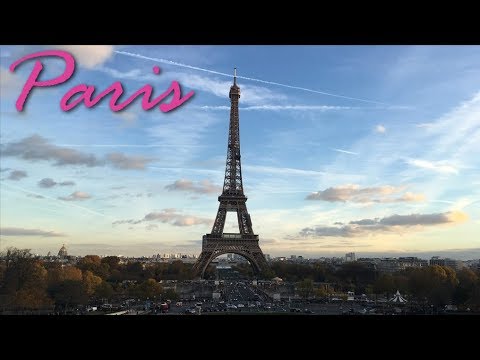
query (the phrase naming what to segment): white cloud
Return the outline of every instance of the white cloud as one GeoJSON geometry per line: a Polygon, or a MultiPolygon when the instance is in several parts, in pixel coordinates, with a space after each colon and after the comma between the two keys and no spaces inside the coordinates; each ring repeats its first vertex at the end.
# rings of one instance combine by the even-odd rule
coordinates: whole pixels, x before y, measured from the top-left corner
{"type": "MultiPolygon", "coordinates": [[[[189,89],[204,91],[223,99],[228,99],[229,90],[232,85],[232,80],[223,81],[217,78],[184,72],[169,71],[161,74],[164,80],[177,81],[183,86],[189,89]]],[[[275,101],[284,101],[287,97],[283,94],[269,89],[265,87],[248,84],[238,84],[241,88],[241,95],[240,104],[251,104],[261,106],[252,110],[262,110],[261,105],[275,101]]],[[[117,79],[122,79],[140,81],[146,82],[159,81],[158,76],[138,69],[132,69],[126,72],[122,72],[108,67],[102,67],[97,69],[108,74],[117,79]]],[[[217,107],[215,106],[211,107],[206,106],[203,110],[224,110],[223,106],[217,107]]],[[[267,106],[275,106],[273,103],[267,106]]]]}
{"type": "MultiPolygon", "coordinates": [[[[192,89],[197,89],[208,92],[224,99],[228,96],[230,88],[232,85],[232,80],[224,81],[214,78],[188,73],[181,72],[173,73],[170,72],[170,75],[175,77],[179,82],[192,89]]],[[[287,97],[283,94],[271,90],[267,88],[248,84],[239,84],[241,91],[241,96],[240,103],[260,105],[271,101],[280,100],[285,100],[287,97]]]]}
{"type": "Polygon", "coordinates": [[[358,185],[352,184],[348,184],[343,186],[331,187],[324,190],[312,193],[305,198],[308,200],[321,200],[331,202],[346,202],[348,201],[358,203],[382,203],[405,202],[411,202],[424,201],[426,197],[422,194],[416,194],[408,192],[397,198],[399,192],[403,191],[404,187],[385,186],[373,187],[368,187],[362,188],[358,185]]]}
{"type": "Polygon", "coordinates": [[[127,127],[130,127],[136,124],[136,122],[138,119],[138,114],[132,111],[127,111],[125,110],[123,111],[112,113],[116,116],[121,119],[123,125],[127,127]]]}
{"type": "Polygon", "coordinates": [[[424,160],[418,159],[407,159],[406,161],[407,163],[416,167],[431,170],[439,173],[448,174],[458,174],[458,169],[457,169],[453,166],[446,164],[443,162],[432,162],[424,160]]]}
{"type": "Polygon", "coordinates": [[[136,170],[145,170],[147,164],[153,160],[153,159],[138,155],[126,155],[122,153],[117,152],[115,153],[110,153],[106,155],[106,158],[111,165],[116,168],[125,170],[129,170],[133,169],[136,170]]]}
{"type": "Polygon", "coordinates": [[[149,222],[153,221],[157,222],[166,223],[176,226],[185,227],[183,226],[206,225],[210,225],[212,222],[212,220],[192,215],[188,215],[180,213],[174,208],[168,208],[160,211],[148,213],[143,219],[137,220],[133,219],[125,220],[118,220],[113,222],[112,225],[125,224],[129,224],[134,225],[139,224],[145,222],[149,222]]]}
{"type": "Polygon", "coordinates": [[[382,134],[386,132],[386,130],[385,126],[384,126],[380,124],[375,127],[375,132],[379,133],[383,133],[382,134]]]}
{"type": "Polygon", "coordinates": [[[91,198],[91,195],[85,192],[77,191],[73,192],[73,193],[66,197],[59,197],[60,200],[69,201],[80,201],[85,200],[91,198]]]}
{"type": "Polygon", "coordinates": [[[164,187],[170,191],[183,191],[196,193],[203,194],[217,194],[222,191],[222,187],[214,184],[210,181],[206,179],[199,181],[196,185],[194,182],[187,179],[180,179],[164,187]]]}
{"type": "MultiPolygon", "coordinates": [[[[306,227],[299,232],[299,237],[359,237],[377,233],[386,233],[390,232],[401,233],[407,231],[419,231],[427,227],[442,225],[455,225],[467,221],[469,216],[465,213],[460,211],[451,211],[451,212],[428,214],[393,215],[382,218],[366,219],[351,221],[346,225],[338,226],[326,226],[306,227]]],[[[287,238],[296,238],[291,236],[287,238]]]]}
{"type": "Polygon", "coordinates": [[[86,68],[90,69],[102,64],[106,61],[113,55],[114,51],[114,46],[108,45],[61,45],[60,48],[65,50],[71,53],[75,58],[78,64],[86,68]]]}
{"type": "Polygon", "coordinates": [[[2,227],[4,228],[0,228],[0,235],[5,236],[31,236],[54,237],[60,237],[65,236],[65,234],[56,232],[54,231],[48,231],[37,229],[31,229],[11,227],[2,227]]]}

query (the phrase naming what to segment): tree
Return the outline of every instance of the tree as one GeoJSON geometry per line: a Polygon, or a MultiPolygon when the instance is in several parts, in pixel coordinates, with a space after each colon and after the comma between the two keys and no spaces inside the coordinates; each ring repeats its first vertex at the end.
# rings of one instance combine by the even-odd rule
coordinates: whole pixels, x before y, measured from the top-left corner
{"type": "Polygon", "coordinates": [[[97,255],[87,255],[78,262],[77,266],[83,271],[90,271],[103,279],[107,278],[109,274],[109,265],[106,263],[102,263],[101,258],[97,255]]]}
{"type": "Polygon", "coordinates": [[[467,301],[466,303],[473,309],[475,309],[480,310],[480,283],[475,284],[475,285],[472,290],[471,297],[467,301]]]}
{"type": "Polygon", "coordinates": [[[270,280],[276,277],[276,276],[275,272],[272,269],[268,268],[269,269],[264,269],[261,275],[264,279],[266,279],[270,280]]]}
{"type": "Polygon", "coordinates": [[[458,283],[455,271],[451,268],[437,265],[433,265],[425,268],[420,268],[412,269],[406,272],[407,277],[409,278],[408,282],[411,293],[418,298],[422,299],[426,298],[431,304],[438,306],[446,305],[452,301],[455,288],[458,283]]]}
{"type": "Polygon", "coordinates": [[[85,288],[85,290],[88,296],[92,296],[95,292],[96,288],[102,283],[102,279],[99,277],[95,275],[90,271],[86,270],[83,274],[83,281],[85,288]]]}
{"type": "Polygon", "coordinates": [[[318,262],[316,263],[315,263],[313,268],[314,274],[314,280],[318,282],[324,282],[326,279],[326,275],[327,271],[325,265],[322,264],[318,262]]]}
{"type": "Polygon", "coordinates": [[[187,269],[183,261],[179,260],[174,260],[169,266],[168,271],[171,276],[172,279],[181,280],[182,280],[189,277],[187,269]]]}
{"type": "Polygon", "coordinates": [[[408,291],[408,277],[402,274],[398,274],[393,276],[393,280],[395,288],[395,290],[399,290],[402,293],[407,293],[408,291]]]}
{"type": "Polygon", "coordinates": [[[120,258],[116,256],[107,256],[102,259],[101,258],[101,263],[107,264],[109,267],[110,272],[119,268],[120,258]]]}
{"type": "Polygon", "coordinates": [[[373,286],[373,290],[375,294],[383,294],[385,293],[390,294],[394,292],[395,291],[395,287],[394,280],[393,276],[389,274],[381,274],[374,283],[373,286]]]}
{"type": "Polygon", "coordinates": [[[156,280],[152,279],[148,279],[136,287],[136,291],[137,296],[143,299],[149,298],[152,299],[155,297],[159,297],[160,296],[162,291],[162,287],[156,280]]]}
{"type": "Polygon", "coordinates": [[[169,288],[170,289],[166,289],[163,295],[163,299],[168,299],[173,301],[174,300],[178,300],[179,298],[179,296],[177,292],[173,289],[169,288]]]}
{"type": "Polygon", "coordinates": [[[297,284],[297,290],[300,296],[305,299],[309,298],[312,295],[313,291],[313,281],[310,279],[306,279],[298,283],[297,284]]]}
{"type": "Polygon", "coordinates": [[[314,290],[315,296],[320,298],[324,298],[328,296],[330,292],[328,291],[327,290],[324,286],[320,286],[314,290]]]}
{"type": "Polygon", "coordinates": [[[469,268],[464,268],[457,273],[457,277],[459,281],[458,285],[455,290],[454,299],[455,299],[455,303],[459,304],[463,304],[472,297],[473,292],[475,285],[479,282],[479,278],[477,274],[469,268]]]}
{"type": "Polygon", "coordinates": [[[76,305],[85,304],[88,300],[88,296],[83,282],[79,280],[65,280],[51,289],[54,298],[57,305],[63,306],[66,312],[69,306],[76,305]]]}
{"type": "Polygon", "coordinates": [[[143,277],[143,264],[140,262],[131,262],[126,265],[126,276],[128,280],[141,280],[143,277]]]}
{"type": "Polygon", "coordinates": [[[50,286],[54,286],[64,281],[69,280],[82,281],[82,271],[74,266],[63,266],[57,265],[59,266],[51,267],[48,271],[48,282],[50,286]]]}
{"type": "Polygon", "coordinates": [[[14,304],[19,308],[32,310],[33,309],[43,309],[49,307],[53,305],[53,300],[48,296],[46,291],[40,287],[29,287],[27,288],[23,288],[16,292],[15,297],[14,304]]]}
{"type": "Polygon", "coordinates": [[[103,281],[98,285],[96,286],[95,291],[95,295],[99,298],[104,298],[108,300],[109,300],[113,297],[114,293],[114,291],[112,287],[108,282],[104,281],[103,281]]]}
{"type": "Polygon", "coordinates": [[[3,301],[5,306],[10,306],[16,308],[21,308],[34,309],[49,305],[49,300],[46,292],[47,282],[47,271],[41,261],[34,258],[29,249],[8,248],[3,255],[5,259],[5,264],[3,280],[0,284],[0,291],[3,295],[3,301]]]}

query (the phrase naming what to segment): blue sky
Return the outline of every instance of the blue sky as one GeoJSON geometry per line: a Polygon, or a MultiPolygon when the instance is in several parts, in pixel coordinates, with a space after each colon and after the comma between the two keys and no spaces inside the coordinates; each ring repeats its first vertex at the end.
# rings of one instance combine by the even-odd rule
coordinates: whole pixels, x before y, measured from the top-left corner
{"type": "MultiPolygon", "coordinates": [[[[82,255],[86,253],[136,255],[177,252],[200,254],[202,235],[210,232],[223,182],[229,115],[228,91],[232,81],[233,67],[237,66],[241,91],[240,116],[243,179],[254,230],[260,237],[262,250],[273,255],[337,256],[354,250],[360,256],[384,255],[443,254],[460,258],[480,257],[480,46],[0,46],[1,95],[0,114],[1,247],[28,247],[39,253],[54,252],[65,242],[71,253],[82,255]],[[109,109],[107,98],[91,110],[82,105],[67,113],[59,108],[60,99],[72,87],[84,82],[102,91],[115,81],[121,81],[128,95],[149,82],[159,95],[175,80],[181,84],[184,94],[193,89],[195,96],[176,110],[165,114],[156,108],[145,112],[138,101],[116,114],[109,109]],[[76,74],[63,85],[33,90],[23,113],[16,112],[15,102],[33,66],[33,61],[26,62],[13,73],[7,71],[11,63],[28,53],[53,48],[68,50],[76,57],[76,74]],[[153,75],[152,68],[157,64],[161,69],[160,75],[153,75]]],[[[63,71],[63,61],[44,58],[45,78],[57,76],[63,71]]],[[[227,231],[234,230],[235,220],[227,217],[227,231]]]]}

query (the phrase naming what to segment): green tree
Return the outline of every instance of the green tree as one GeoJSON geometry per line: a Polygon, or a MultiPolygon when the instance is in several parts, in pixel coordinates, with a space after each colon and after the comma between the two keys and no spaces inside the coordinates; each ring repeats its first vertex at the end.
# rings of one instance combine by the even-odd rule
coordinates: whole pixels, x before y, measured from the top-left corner
{"type": "Polygon", "coordinates": [[[479,282],[479,278],[477,274],[472,270],[467,268],[462,268],[457,274],[458,281],[458,285],[455,290],[454,299],[455,299],[455,303],[459,304],[463,304],[469,300],[472,296],[475,285],[479,282]]]}
{"type": "Polygon", "coordinates": [[[298,294],[303,298],[306,299],[310,297],[313,293],[313,281],[310,279],[306,279],[296,284],[298,285],[296,286],[298,294]]]}
{"type": "Polygon", "coordinates": [[[395,291],[395,285],[393,276],[389,274],[381,274],[374,283],[373,286],[373,290],[375,294],[387,294],[387,296],[395,291]]]}
{"type": "Polygon", "coordinates": [[[120,266],[120,258],[116,256],[107,256],[101,259],[101,263],[108,265],[110,272],[113,270],[117,270],[120,266]]]}
{"type": "Polygon", "coordinates": [[[152,279],[148,279],[145,281],[137,286],[137,294],[140,298],[144,299],[148,298],[152,299],[155,297],[160,297],[160,296],[162,292],[162,287],[156,280],[152,279]]]}
{"type": "Polygon", "coordinates": [[[66,280],[55,286],[50,290],[57,305],[63,307],[65,311],[71,306],[86,304],[88,300],[88,296],[83,282],[80,280],[66,280]]]}
{"type": "Polygon", "coordinates": [[[276,277],[276,276],[275,272],[271,269],[270,268],[268,269],[264,269],[262,273],[261,272],[262,278],[270,280],[276,277]]]}
{"type": "Polygon", "coordinates": [[[110,300],[114,295],[114,290],[112,286],[107,282],[103,280],[100,284],[95,287],[95,295],[99,298],[104,298],[108,300],[110,300]]]}
{"type": "Polygon", "coordinates": [[[408,282],[411,293],[416,297],[422,299],[426,298],[431,305],[442,306],[448,304],[452,301],[453,295],[458,282],[455,271],[451,268],[437,265],[421,268],[411,269],[405,273],[409,278],[408,282]]]}
{"type": "Polygon", "coordinates": [[[131,262],[126,265],[126,279],[131,280],[142,280],[143,278],[143,271],[144,273],[143,264],[140,262],[131,262]]]}
{"type": "Polygon", "coordinates": [[[166,289],[163,295],[163,299],[168,299],[174,301],[179,299],[179,296],[177,292],[173,289],[169,288],[170,289],[166,289]]]}

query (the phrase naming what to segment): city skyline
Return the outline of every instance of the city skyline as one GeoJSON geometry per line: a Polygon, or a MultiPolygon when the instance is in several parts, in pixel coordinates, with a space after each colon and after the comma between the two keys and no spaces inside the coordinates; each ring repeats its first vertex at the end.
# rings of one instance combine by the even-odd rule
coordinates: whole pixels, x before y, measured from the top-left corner
{"type": "MultiPolygon", "coordinates": [[[[63,46],[77,58],[77,72],[70,82],[50,89],[37,89],[23,113],[16,112],[15,101],[33,64],[26,64],[12,75],[7,69],[13,61],[31,52],[53,47],[27,46],[1,46],[1,59],[1,216],[1,249],[11,246],[31,248],[36,253],[58,252],[59,244],[66,243],[72,254],[84,255],[94,253],[135,256],[167,252],[201,253],[201,236],[211,229],[224,176],[229,114],[228,90],[232,82],[234,65],[238,68],[238,83],[242,90],[240,102],[240,129],[244,184],[255,233],[259,233],[261,249],[273,256],[302,255],[306,257],[337,256],[352,251],[358,254],[401,256],[428,254],[464,259],[479,258],[480,203],[479,194],[480,90],[475,80],[480,74],[480,46],[63,46]],[[148,82],[160,92],[174,80],[181,82],[183,92],[196,91],[192,99],[168,115],[156,109],[144,112],[138,102],[119,113],[109,111],[107,99],[92,110],[81,107],[68,113],[60,111],[58,100],[71,87],[83,82],[103,89],[118,80],[131,92],[148,82]],[[161,66],[160,76],[151,73],[154,65],[161,66]]],[[[62,72],[60,62],[45,61],[47,76],[62,72]]]]}

